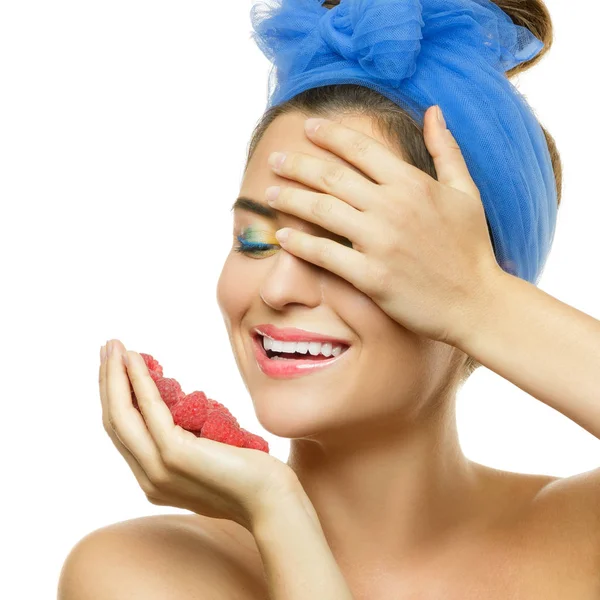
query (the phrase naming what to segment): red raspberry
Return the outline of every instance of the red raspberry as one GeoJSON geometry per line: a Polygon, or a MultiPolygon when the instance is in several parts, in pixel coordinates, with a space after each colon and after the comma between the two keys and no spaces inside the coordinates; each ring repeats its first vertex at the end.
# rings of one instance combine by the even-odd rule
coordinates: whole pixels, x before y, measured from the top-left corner
{"type": "Polygon", "coordinates": [[[175,379],[161,377],[155,381],[161,397],[167,406],[171,407],[180,401],[185,395],[179,383],[175,379]]]}
{"type": "Polygon", "coordinates": [[[227,416],[213,410],[208,416],[201,431],[201,437],[207,438],[216,441],[233,445],[242,448],[245,441],[245,437],[241,429],[234,424],[227,416]]]}
{"type": "Polygon", "coordinates": [[[209,410],[215,410],[231,417],[235,423],[239,423],[237,421],[230,411],[222,404],[214,400],[209,398],[208,403],[209,410]]]}
{"type": "MultiPolygon", "coordinates": [[[[185,395],[180,385],[174,378],[163,378],[163,368],[158,361],[148,354],[140,353],[148,369],[150,376],[155,382],[161,397],[170,410],[175,424],[193,433],[198,437],[202,437],[243,448],[250,448],[269,452],[268,443],[261,437],[241,428],[237,420],[225,406],[215,400],[207,398],[203,392],[197,391],[185,395]]],[[[139,411],[139,406],[131,384],[130,390],[134,407],[139,411]]]]}
{"type": "Polygon", "coordinates": [[[161,372],[162,374],[162,370],[160,371],[149,370],[149,374],[151,377],[155,382],[162,377],[161,372]]]}
{"type": "Polygon", "coordinates": [[[175,424],[189,431],[201,430],[207,418],[208,412],[207,400],[205,394],[199,391],[195,391],[188,395],[183,396],[178,402],[170,407],[171,412],[175,424]]]}
{"type": "Polygon", "coordinates": [[[140,353],[140,356],[143,358],[146,365],[152,376],[152,371],[156,371],[159,377],[163,377],[163,368],[158,361],[148,354],[140,353]]]}
{"type": "Polygon", "coordinates": [[[245,439],[244,448],[255,449],[263,451],[269,454],[269,447],[268,442],[261,437],[246,430],[242,428],[241,432],[242,431],[245,435],[245,439]]]}

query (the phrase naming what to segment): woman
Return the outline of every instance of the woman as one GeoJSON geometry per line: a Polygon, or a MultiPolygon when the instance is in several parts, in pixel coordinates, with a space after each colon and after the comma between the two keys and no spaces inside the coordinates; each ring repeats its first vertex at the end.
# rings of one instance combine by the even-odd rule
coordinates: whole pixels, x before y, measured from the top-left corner
{"type": "MultiPolygon", "coordinates": [[[[461,453],[454,408],[458,388],[481,363],[580,424],[593,435],[600,436],[600,413],[597,400],[600,323],[535,288],[550,246],[561,185],[560,161],[551,136],[539,128],[487,148],[486,165],[473,152],[489,138],[481,136],[476,145],[465,131],[487,126],[484,115],[468,123],[458,118],[458,105],[440,101],[449,129],[434,106],[425,109],[422,129],[410,100],[401,107],[380,75],[386,69],[406,68],[403,77],[415,82],[417,64],[373,60],[374,43],[359,57],[345,53],[349,24],[355,39],[397,24],[408,55],[415,48],[404,34],[416,24],[424,65],[432,35],[439,2],[423,0],[423,20],[393,13],[393,2],[372,2],[381,12],[370,20],[352,20],[367,4],[357,0],[328,20],[321,11],[333,6],[289,1],[281,17],[302,32],[313,9],[323,24],[318,43],[327,39],[347,62],[332,64],[330,74],[359,65],[366,73],[363,86],[345,82],[317,85],[297,59],[316,39],[290,36],[285,47],[282,29],[263,27],[284,21],[255,21],[262,49],[279,57],[279,79],[269,109],[254,132],[239,198],[234,206],[234,243],[218,282],[217,296],[238,365],[262,425],[273,434],[292,439],[287,465],[264,453],[197,438],[174,425],[139,355],[113,340],[99,370],[105,428],[131,467],[151,502],[188,509],[195,514],[135,520],[98,530],[80,542],[68,557],[61,575],[59,598],[224,598],[273,599],[461,598],[593,599],[600,596],[600,470],[564,479],[499,471],[470,461],[461,453]],[[518,229],[514,212],[498,210],[516,199],[502,185],[521,174],[503,158],[508,148],[528,177],[512,210],[521,211],[518,229]],[[550,190],[537,173],[552,174],[555,189],[535,195],[536,185],[550,190]],[[317,130],[305,128],[306,116],[326,117],[317,130]],[[292,229],[287,242],[272,233],[284,226],[292,229]],[[144,418],[131,407],[130,381],[144,418]],[[273,358],[282,351],[305,352],[304,357],[273,358]],[[492,176],[494,161],[507,167],[498,177],[492,176]],[[287,157],[277,166],[274,153],[284,151],[287,157]],[[577,378],[566,380],[561,374],[577,371],[577,378]],[[528,162],[517,155],[529,147],[528,162]],[[375,80],[382,93],[368,87],[375,80]]],[[[504,0],[496,4],[549,47],[553,36],[549,16],[541,2],[504,0]]],[[[445,13],[445,24],[468,15],[501,17],[484,0],[453,0],[456,14],[445,13]]],[[[506,73],[513,74],[540,60],[539,46],[526,57],[522,33],[506,73]]],[[[499,96],[489,122],[496,127],[506,98],[499,96]]],[[[463,100],[480,110],[483,102],[465,88],[463,100]]],[[[434,81],[443,100],[452,76],[434,81]]],[[[420,10],[420,3],[395,1],[395,8],[420,10]]],[[[514,114],[530,124],[524,105],[514,114]]],[[[481,76],[475,70],[463,85],[481,76]]]]}

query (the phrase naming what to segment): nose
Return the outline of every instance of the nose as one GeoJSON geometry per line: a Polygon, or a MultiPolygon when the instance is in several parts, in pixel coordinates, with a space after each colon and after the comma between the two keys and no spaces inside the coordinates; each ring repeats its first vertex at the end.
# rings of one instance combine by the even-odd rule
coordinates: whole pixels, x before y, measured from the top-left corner
{"type": "Polygon", "coordinates": [[[322,300],[322,285],[324,276],[333,275],[324,269],[313,264],[280,248],[269,269],[263,276],[260,288],[260,294],[263,301],[272,308],[280,311],[290,304],[300,304],[312,308],[318,306],[322,300]]]}

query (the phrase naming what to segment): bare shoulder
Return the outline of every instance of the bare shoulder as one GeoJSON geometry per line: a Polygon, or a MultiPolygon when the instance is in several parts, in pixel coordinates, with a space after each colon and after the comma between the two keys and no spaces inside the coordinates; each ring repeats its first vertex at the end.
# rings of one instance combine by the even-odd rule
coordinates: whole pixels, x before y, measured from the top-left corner
{"type": "Polygon", "coordinates": [[[560,508],[574,510],[579,513],[588,515],[591,520],[590,525],[600,525],[600,467],[588,471],[564,478],[555,477],[545,485],[538,495],[537,500],[541,502],[553,502],[560,508]]]}
{"type": "Polygon", "coordinates": [[[225,599],[254,600],[262,591],[261,582],[242,546],[233,542],[239,539],[244,542],[238,531],[235,538],[228,536],[227,532],[230,528],[225,521],[192,515],[158,515],[119,522],[97,530],[87,535],[75,545],[64,562],[59,581],[58,600],[113,600],[128,599],[161,600],[165,598],[187,600],[225,599]]]}
{"type": "Polygon", "coordinates": [[[546,559],[549,554],[578,565],[582,569],[589,569],[591,573],[600,573],[600,468],[564,478],[544,475],[534,475],[501,471],[478,465],[488,479],[490,493],[496,498],[504,498],[505,505],[514,507],[514,511],[505,511],[510,517],[521,537],[535,554],[546,559]]]}
{"type": "MultiPolygon", "coordinates": [[[[66,559],[60,576],[58,600],[137,600],[161,600],[168,597],[173,600],[202,600],[210,599],[253,600],[267,598],[265,577],[260,555],[252,534],[234,522],[191,514],[144,517],[114,524],[92,532],[77,544],[66,559]]],[[[522,577],[536,598],[542,586],[555,591],[568,590],[574,598],[598,597],[600,565],[600,468],[566,478],[516,473],[475,465],[481,482],[489,519],[485,537],[474,538],[473,552],[458,562],[469,565],[469,576],[485,581],[488,573],[477,574],[475,557],[487,556],[495,574],[499,565],[522,577]],[[594,595],[585,593],[593,589],[594,595]]],[[[456,580],[462,582],[467,575],[463,569],[456,580]]],[[[460,548],[454,548],[452,555],[459,553],[460,548]]]]}
{"type": "Polygon", "coordinates": [[[565,536],[565,543],[569,539],[577,541],[579,549],[589,557],[595,558],[596,562],[597,572],[600,573],[600,468],[563,478],[556,478],[541,488],[534,500],[532,508],[539,516],[540,525],[553,529],[559,536],[562,531],[565,536]]]}

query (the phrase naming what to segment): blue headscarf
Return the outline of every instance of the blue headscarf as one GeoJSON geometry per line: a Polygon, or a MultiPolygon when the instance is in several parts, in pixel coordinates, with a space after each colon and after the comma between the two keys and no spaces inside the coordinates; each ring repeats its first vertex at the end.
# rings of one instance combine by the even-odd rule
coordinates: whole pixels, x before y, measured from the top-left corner
{"type": "Polygon", "coordinates": [[[425,112],[433,103],[441,106],[448,126],[460,147],[471,175],[480,192],[498,263],[503,270],[535,284],[539,282],[554,236],[557,212],[557,189],[550,156],[543,130],[525,99],[507,78],[505,72],[538,54],[544,45],[528,29],[514,24],[506,13],[490,0],[343,0],[331,10],[322,6],[324,0],[272,0],[253,4],[250,15],[255,43],[272,63],[268,86],[268,108],[281,103],[307,89],[332,84],[358,84],[375,90],[402,107],[422,126],[425,112]]]}

